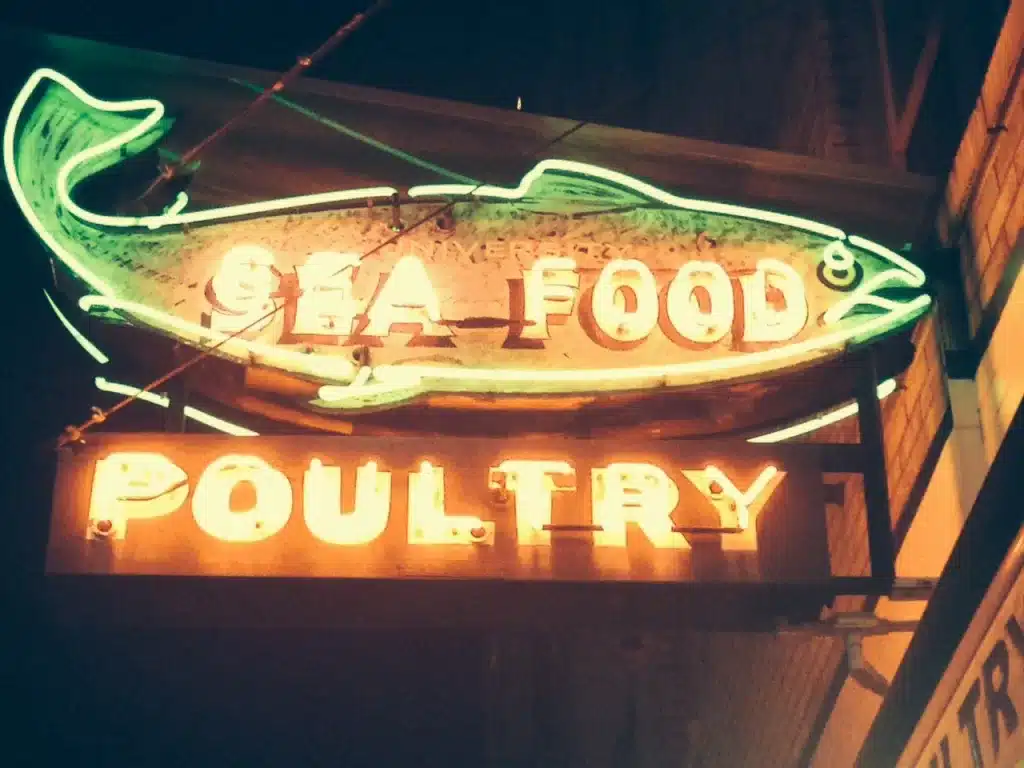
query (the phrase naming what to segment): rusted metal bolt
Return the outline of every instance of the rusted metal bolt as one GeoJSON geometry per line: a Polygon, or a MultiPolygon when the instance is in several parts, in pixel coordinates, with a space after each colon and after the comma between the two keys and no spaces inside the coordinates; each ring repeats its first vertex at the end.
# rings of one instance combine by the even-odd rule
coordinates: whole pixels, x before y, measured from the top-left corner
{"type": "Polygon", "coordinates": [[[354,348],[351,353],[353,362],[361,366],[368,365],[370,360],[370,352],[368,346],[361,345],[354,348]]]}

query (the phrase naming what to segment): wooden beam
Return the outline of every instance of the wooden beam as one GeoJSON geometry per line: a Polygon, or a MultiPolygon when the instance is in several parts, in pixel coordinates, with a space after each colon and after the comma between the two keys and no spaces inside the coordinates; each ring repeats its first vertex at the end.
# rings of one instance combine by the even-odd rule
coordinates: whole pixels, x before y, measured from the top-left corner
{"type": "Polygon", "coordinates": [[[860,446],[864,454],[865,465],[863,479],[867,513],[868,538],[872,577],[891,582],[895,575],[895,544],[892,531],[892,521],[889,500],[884,437],[881,409],[876,395],[878,381],[876,363],[870,352],[865,358],[865,365],[858,377],[858,418],[860,430],[860,446]]]}
{"type": "MultiPolygon", "coordinates": [[[[536,159],[531,153],[574,124],[570,120],[350,86],[307,78],[290,88],[288,100],[304,109],[302,113],[276,102],[261,114],[258,123],[241,125],[207,155],[188,193],[196,205],[221,205],[322,190],[383,184],[400,187],[437,180],[436,174],[339,132],[334,123],[434,165],[493,183],[517,184],[536,159]],[[332,125],[306,116],[312,112],[332,125]]],[[[592,124],[557,145],[554,156],[608,166],[680,194],[772,208],[819,219],[886,243],[912,240],[927,217],[935,180],[888,167],[875,167],[592,124]]],[[[278,73],[235,67],[0,27],[0,48],[5,53],[11,87],[29,76],[35,62],[64,72],[92,93],[108,98],[148,96],[162,100],[176,120],[169,147],[181,153],[250,103],[254,92],[237,81],[267,86],[278,73]]]]}
{"type": "Polygon", "coordinates": [[[888,48],[887,29],[885,19],[884,0],[872,0],[872,8],[874,17],[876,36],[878,42],[880,65],[888,140],[891,164],[895,167],[903,167],[895,150],[897,140],[898,122],[893,87],[888,48]]]}
{"type": "Polygon", "coordinates": [[[941,11],[937,11],[933,16],[930,22],[925,43],[917,63],[904,108],[896,127],[895,143],[892,149],[894,153],[900,160],[900,165],[905,166],[905,156],[927,87],[937,56],[944,26],[941,11]]]}
{"type": "Polygon", "coordinates": [[[153,576],[46,576],[45,583],[45,619],[58,627],[274,628],[363,629],[461,628],[489,631],[587,629],[622,631],[776,631],[781,619],[793,625],[818,619],[822,607],[841,595],[888,594],[892,582],[869,577],[844,577],[805,582],[768,583],[676,582],[599,582],[584,584],[565,581],[523,582],[501,581],[317,579],[189,578],[153,576]]]}

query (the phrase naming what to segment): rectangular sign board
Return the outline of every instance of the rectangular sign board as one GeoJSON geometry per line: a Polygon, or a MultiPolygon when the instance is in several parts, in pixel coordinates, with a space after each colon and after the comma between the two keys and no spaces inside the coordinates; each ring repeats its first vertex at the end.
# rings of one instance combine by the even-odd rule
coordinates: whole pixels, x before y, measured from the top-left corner
{"type": "MultiPolygon", "coordinates": [[[[1020,726],[1024,712],[1024,571],[1017,578],[989,626],[965,670],[956,672],[959,681],[952,699],[948,702],[924,748],[915,756],[904,754],[899,765],[944,768],[965,765],[1004,767],[1019,766],[1024,759],[1024,729],[1020,726]]],[[[978,635],[972,627],[970,634],[973,638],[978,635]]]]}
{"type": "Polygon", "coordinates": [[[178,434],[96,434],[83,445],[61,452],[46,567],[50,575],[324,578],[374,580],[569,582],[801,582],[826,580],[830,575],[820,466],[813,446],[767,446],[714,442],[620,443],[584,440],[412,439],[312,436],[240,437],[178,434]]]}

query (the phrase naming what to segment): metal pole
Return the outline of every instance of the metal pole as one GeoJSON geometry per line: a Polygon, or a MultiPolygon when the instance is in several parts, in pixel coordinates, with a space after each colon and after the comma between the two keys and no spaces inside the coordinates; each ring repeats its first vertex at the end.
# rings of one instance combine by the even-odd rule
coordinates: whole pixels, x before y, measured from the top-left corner
{"type": "Polygon", "coordinates": [[[165,423],[165,431],[172,433],[184,433],[186,429],[186,421],[184,409],[187,404],[188,396],[187,386],[181,378],[176,378],[168,382],[167,393],[169,397],[169,403],[166,410],[165,423]]]}
{"type": "Polygon", "coordinates": [[[927,86],[937,57],[943,29],[943,18],[940,12],[936,12],[930,21],[926,40],[915,69],[904,107],[896,125],[894,155],[898,158],[900,167],[906,167],[906,154],[924,97],[927,86]]]}
{"type": "Polygon", "coordinates": [[[896,153],[896,149],[898,125],[888,48],[888,41],[883,0],[872,0],[872,8],[875,26],[876,39],[879,51],[879,70],[881,76],[888,145],[891,166],[899,167],[900,162],[896,153]]]}
{"type": "Polygon", "coordinates": [[[890,585],[895,578],[895,549],[888,492],[884,436],[880,403],[877,397],[878,376],[874,356],[868,353],[857,378],[858,417],[860,433],[860,444],[863,455],[863,472],[871,572],[873,578],[887,581],[890,585]]]}

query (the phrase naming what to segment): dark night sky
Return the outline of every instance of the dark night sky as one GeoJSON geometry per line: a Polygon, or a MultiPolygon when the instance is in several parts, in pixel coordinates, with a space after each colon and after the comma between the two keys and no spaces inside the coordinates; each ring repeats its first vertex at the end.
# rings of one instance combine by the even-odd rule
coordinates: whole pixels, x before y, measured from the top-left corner
{"type": "MultiPolygon", "coordinates": [[[[621,64],[614,52],[586,45],[587,29],[612,16],[627,29],[623,43],[631,46],[628,67],[638,72],[649,58],[646,52],[657,29],[660,1],[610,4],[621,11],[597,12],[587,0],[492,2],[396,0],[319,66],[314,76],[398,90],[512,108],[518,95],[531,105],[533,94],[543,89],[548,56],[542,55],[547,45],[573,49],[574,54],[555,79],[573,82],[574,91],[585,92],[595,73],[621,64]]],[[[329,2],[315,0],[299,3],[175,2],[149,12],[139,3],[109,0],[100,4],[70,4],[59,14],[51,4],[20,3],[2,13],[10,23],[203,59],[277,70],[287,69],[299,54],[310,52],[354,13],[369,6],[369,0],[329,2]]],[[[694,13],[705,13],[700,5],[694,4],[694,13]]]]}

